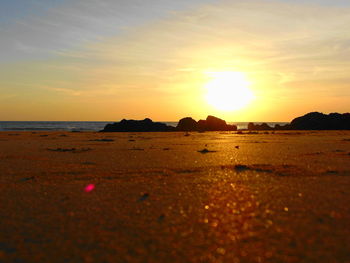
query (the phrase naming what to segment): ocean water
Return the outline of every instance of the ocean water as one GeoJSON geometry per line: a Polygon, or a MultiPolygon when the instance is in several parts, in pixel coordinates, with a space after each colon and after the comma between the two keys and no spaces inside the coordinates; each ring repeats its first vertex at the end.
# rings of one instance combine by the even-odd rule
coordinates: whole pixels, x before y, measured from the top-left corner
{"type": "MultiPolygon", "coordinates": [[[[112,122],[106,122],[100,121],[96,122],[92,121],[0,121],[0,131],[98,131],[103,129],[105,125],[112,122]]],[[[249,122],[228,122],[229,124],[233,124],[237,125],[238,129],[246,129],[249,122]]],[[[276,124],[284,125],[288,122],[265,122],[273,128],[276,124]]],[[[162,122],[172,126],[176,126],[178,122],[162,122]]],[[[253,122],[256,124],[260,124],[263,122],[253,122]]]]}
{"type": "Polygon", "coordinates": [[[106,124],[112,122],[107,122],[73,121],[0,121],[0,131],[98,131],[104,128],[106,124]]]}

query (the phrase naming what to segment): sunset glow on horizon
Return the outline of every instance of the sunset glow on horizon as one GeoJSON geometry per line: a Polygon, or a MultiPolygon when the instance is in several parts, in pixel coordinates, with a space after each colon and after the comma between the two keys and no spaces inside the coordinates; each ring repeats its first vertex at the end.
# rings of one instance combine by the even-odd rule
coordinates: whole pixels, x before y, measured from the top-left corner
{"type": "Polygon", "coordinates": [[[190,116],[196,119],[204,118],[209,114],[223,118],[228,121],[287,121],[311,111],[332,112],[348,112],[350,103],[350,53],[348,49],[350,16],[350,2],[341,0],[296,0],[253,0],[241,1],[209,0],[149,1],[75,0],[69,1],[16,0],[3,4],[0,13],[0,120],[89,120],[114,121],[122,119],[143,119],[147,117],[159,121],[176,121],[185,116],[190,116]]]}

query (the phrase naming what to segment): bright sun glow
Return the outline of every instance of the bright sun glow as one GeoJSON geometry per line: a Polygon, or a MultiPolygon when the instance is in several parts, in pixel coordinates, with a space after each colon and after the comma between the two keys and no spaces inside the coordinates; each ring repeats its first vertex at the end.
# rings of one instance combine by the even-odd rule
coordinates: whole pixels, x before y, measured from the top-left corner
{"type": "Polygon", "coordinates": [[[231,111],[238,110],[246,106],[251,102],[254,97],[252,92],[249,88],[250,84],[243,73],[239,72],[212,72],[214,73],[209,73],[212,78],[205,86],[207,90],[206,98],[208,103],[217,109],[223,111],[231,111]]]}

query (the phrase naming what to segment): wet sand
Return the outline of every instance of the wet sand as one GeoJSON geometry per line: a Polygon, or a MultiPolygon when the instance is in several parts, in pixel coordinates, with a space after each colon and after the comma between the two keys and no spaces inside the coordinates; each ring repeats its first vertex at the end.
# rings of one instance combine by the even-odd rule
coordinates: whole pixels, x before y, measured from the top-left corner
{"type": "Polygon", "coordinates": [[[239,135],[235,132],[177,133],[88,133],[58,132],[0,132],[0,262],[346,262],[350,262],[350,131],[316,132],[282,132],[239,135]]]}

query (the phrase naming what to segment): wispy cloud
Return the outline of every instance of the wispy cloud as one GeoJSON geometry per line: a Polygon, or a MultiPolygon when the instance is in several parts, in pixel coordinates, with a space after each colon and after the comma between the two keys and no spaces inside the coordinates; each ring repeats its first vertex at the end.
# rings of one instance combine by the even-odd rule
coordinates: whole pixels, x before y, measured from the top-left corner
{"type": "Polygon", "coordinates": [[[350,34],[346,27],[350,24],[350,8],[329,7],[265,1],[230,2],[225,1],[220,4],[212,5],[206,5],[194,11],[175,13],[171,18],[131,30],[127,36],[113,38],[89,47],[84,51],[78,53],[84,63],[96,62],[97,65],[108,65],[108,71],[114,68],[132,71],[136,74],[140,72],[153,72],[157,75],[178,69],[196,69],[200,71],[204,68],[224,68],[239,69],[258,74],[269,72],[273,74],[279,71],[283,82],[292,78],[310,79],[320,77],[329,72],[329,77],[337,78],[346,75],[350,68],[350,34]]]}
{"type": "MultiPolygon", "coordinates": [[[[28,83],[39,90],[47,86],[46,92],[56,93],[58,97],[94,98],[104,102],[109,99],[123,103],[138,99],[137,104],[144,108],[161,102],[174,100],[181,101],[189,108],[199,107],[201,88],[206,80],[205,71],[245,71],[254,81],[256,91],[267,109],[269,103],[282,107],[286,103],[291,104],[313,94],[323,97],[339,97],[347,93],[350,68],[350,6],[328,6],[315,1],[309,4],[293,1],[269,1],[261,0],[233,1],[188,1],[193,4],[191,9],[184,11],[179,8],[186,6],[186,1],[144,1],[116,1],[108,0],[98,1],[89,0],[85,1],[73,1],[71,5],[50,11],[47,17],[33,17],[28,24],[19,23],[5,30],[8,37],[0,45],[2,49],[16,43],[15,49],[11,49],[2,59],[23,58],[23,53],[36,58],[36,62],[19,63],[0,68],[1,82],[9,87],[19,83],[28,83]],[[12,57],[14,53],[20,51],[19,57],[12,57]],[[53,56],[50,58],[44,57],[49,53],[53,56]]],[[[174,112],[181,107],[175,105],[174,112]]]]}
{"type": "Polygon", "coordinates": [[[61,93],[63,93],[74,96],[79,96],[83,93],[82,92],[71,89],[63,88],[59,88],[51,87],[53,88],[47,87],[41,87],[46,90],[53,91],[61,93]]]}
{"type": "MultiPolygon", "coordinates": [[[[189,6],[208,1],[209,2],[215,0],[193,0],[189,1],[181,0],[176,1],[166,0],[162,1],[154,0],[145,1],[137,0],[71,0],[50,8],[42,8],[39,6],[49,6],[44,3],[36,7],[38,12],[30,12],[25,16],[17,14],[18,18],[12,18],[10,23],[0,23],[1,36],[0,45],[0,63],[11,61],[19,61],[29,59],[44,59],[51,56],[60,51],[79,47],[87,43],[101,40],[107,37],[123,34],[127,29],[161,17],[167,16],[172,10],[180,10],[189,6]]],[[[2,7],[2,12],[11,12],[15,15],[13,11],[15,5],[4,4],[2,7]]],[[[17,8],[22,9],[21,3],[17,1],[17,8]]]]}

